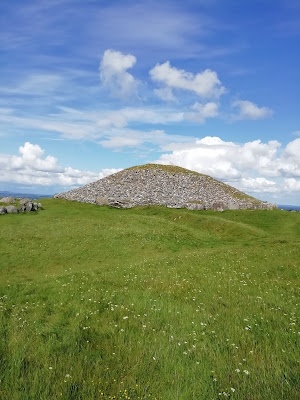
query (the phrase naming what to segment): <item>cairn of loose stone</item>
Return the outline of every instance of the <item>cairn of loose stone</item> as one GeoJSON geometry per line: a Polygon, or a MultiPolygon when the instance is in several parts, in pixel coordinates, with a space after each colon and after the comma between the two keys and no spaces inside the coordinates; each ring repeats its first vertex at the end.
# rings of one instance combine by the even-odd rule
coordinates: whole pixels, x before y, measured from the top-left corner
{"type": "Polygon", "coordinates": [[[130,208],[138,206],[159,205],[171,208],[186,208],[192,210],[212,210],[219,211],[243,209],[274,209],[276,205],[261,201],[209,176],[179,167],[166,165],[147,164],[140,166],[132,167],[84,186],[64,193],[56,194],[54,198],[63,198],[68,200],[89,203],[117,208],[130,208]]]}

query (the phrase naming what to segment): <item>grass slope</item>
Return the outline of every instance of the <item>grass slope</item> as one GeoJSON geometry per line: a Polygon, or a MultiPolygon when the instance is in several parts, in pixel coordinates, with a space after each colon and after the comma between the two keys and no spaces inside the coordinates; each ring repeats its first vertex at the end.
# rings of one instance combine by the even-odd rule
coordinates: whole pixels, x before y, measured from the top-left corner
{"type": "Polygon", "coordinates": [[[300,214],[281,211],[230,211],[222,213],[189,211],[152,207],[120,210],[61,200],[43,200],[44,210],[37,213],[0,216],[1,253],[0,257],[0,399],[21,400],[52,399],[160,399],[164,400],[189,399],[299,399],[300,387],[299,280],[300,214]]]}

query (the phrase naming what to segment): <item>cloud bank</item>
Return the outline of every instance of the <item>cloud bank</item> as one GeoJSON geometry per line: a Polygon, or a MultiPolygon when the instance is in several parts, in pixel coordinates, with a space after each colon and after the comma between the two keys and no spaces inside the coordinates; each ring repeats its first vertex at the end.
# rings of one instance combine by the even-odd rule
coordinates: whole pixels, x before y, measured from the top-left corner
{"type": "MultiPolygon", "coordinates": [[[[300,192],[300,138],[294,140],[284,147],[277,141],[270,141],[266,143],[256,140],[242,144],[222,140],[218,137],[206,137],[189,142],[170,143],[169,138],[164,132],[154,131],[146,138],[141,138],[137,135],[130,134],[126,137],[116,137],[103,142],[103,147],[110,148],[121,145],[139,145],[141,140],[150,140],[153,136],[165,152],[155,162],[180,166],[206,174],[226,182],[239,189],[253,195],[264,194],[270,194],[274,196],[300,192]]],[[[63,167],[59,164],[58,159],[50,155],[45,156],[45,151],[38,145],[27,142],[19,148],[19,155],[0,154],[0,182],[12,182],[23,184],[69,188],[83,185],[102,178],[116,172],[121,169],[103,169],[99,172],[84,171],[68,167],[63,167]]]]}
{"type": "Polygon", "coordinates": [[[193,143],[174,143],[166,146],[167,153],[162,154],[157,163],[176,165],[206,174],[227,182],[240,189],[249,193],[278,193],[282,191],[289,192],[295,192],[300,190],[300,139],[297,139],[287,144],[285,148],[277,141],[270,141],[262,144],[261,140],[256,140],[242,144],[237,144],[232,142],[224,141],[218,137],[207,137],[195,140],[193,143]]]}
{"type": "Polygon", "coordinates": [[[97,173],[89,171],[84,171],[67,167],[63,167],[59,165],[57,158],[49,155],[43,158],[45,152],[40,146],[26,142],[24,145],[19,147],[19,155],[14,155],[0,154],[0,182],[13,182],[21,184],[48,186],[54,185],[65,186],[76,186],[83,185],[102,178],[120,170],[118,169],[103,169],[97,173]]]}

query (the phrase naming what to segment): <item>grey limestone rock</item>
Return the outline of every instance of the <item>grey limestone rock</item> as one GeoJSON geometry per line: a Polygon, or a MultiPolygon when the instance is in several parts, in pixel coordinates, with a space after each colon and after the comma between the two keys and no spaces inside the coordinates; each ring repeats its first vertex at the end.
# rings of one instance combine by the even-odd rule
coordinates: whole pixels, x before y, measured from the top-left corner
{"type": "Polygon", "coordinates": [[[100,196],[96,198],[96,204],[102,206],[108,206],[109,204],[109,202],[107,198],[105,197],[100,197],[100,196]]]}
{"type": "Polygon", "coordinates": [[[33,203],[31,202],[27,202],[25,205],[25,209],[24,211],[28,212],[33,211],[33,203]]]}
{"type": "Polygon", "coordinates": [[[228,206],[224,204],[224,202],[222,201],[218,201],[212,204],[212,210],[222,212],[226,210],[228,210],[228,206]]]}
{"type": "Polygon", "coordinates": [[[28,212],[34,211],[38,211],[38,209],[43,209],[42,205],[43,204],[30,201],[25,201],[27,202],[22,201],[24,202],[20,202],[20,207],[18,208],[14,205],[9,205],[0,207],[0,215],[2,215],[8,213],[28,212]]]}
{"type": "Polygon", "coordinates": [[[119,208],[126,209],[134,207],[134,205],[130,200],[126,199],[122,199],[118,200],[114,199],[108,199],[108,205],[115,208],[119,208]]]}
{"type": "Polygon", "coordinates": [[[205,208],[203,204],[199,202],[200,203],[196,202],[189,202],[185,204],[185,208],[192,210],[204,210],[205,208]]]}
{"type": "Polygon", "coordinates": [[[30,202],[32,201],[28,198],[24,198],[20,199],[20,206],[26,205],[29,201],[30,202]]]}
{"type": "Polygon", "coordinates": [[[16,206],[12,205],[4,207],[6,208],[6,212],[9,214],[13,214],[18,213],[18,210],[16,206]]]}
{"type": "Polygon", "coordinates": [[[7,204],[13,203],[13,204],[15,203],[15,199],[12,197],[4,197],[0,199],[0,202],[5,203],[9,203],[7,204]]]}

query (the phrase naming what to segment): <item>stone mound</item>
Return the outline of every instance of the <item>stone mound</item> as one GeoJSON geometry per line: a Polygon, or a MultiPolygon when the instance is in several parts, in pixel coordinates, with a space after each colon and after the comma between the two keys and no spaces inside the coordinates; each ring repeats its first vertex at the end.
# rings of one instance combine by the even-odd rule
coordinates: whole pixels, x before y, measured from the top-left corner
{"type": "Polygon", "coordinates": [[[106,205],[118,208],[131,208],[136,206],[161,205],[172,208],[186,208],[195,210],[212,209],[218,211],[222,211],[228,209],[271,209],[276,206],[266,202],[263,202],[248,195],[207,175],[202,174],[179,167],[166,165],[154,164],[148,164],[129,168],[84,186],[64,193],[56,194],[53,198],[63,198],[68,200],[101,205],[106,205]]]}

